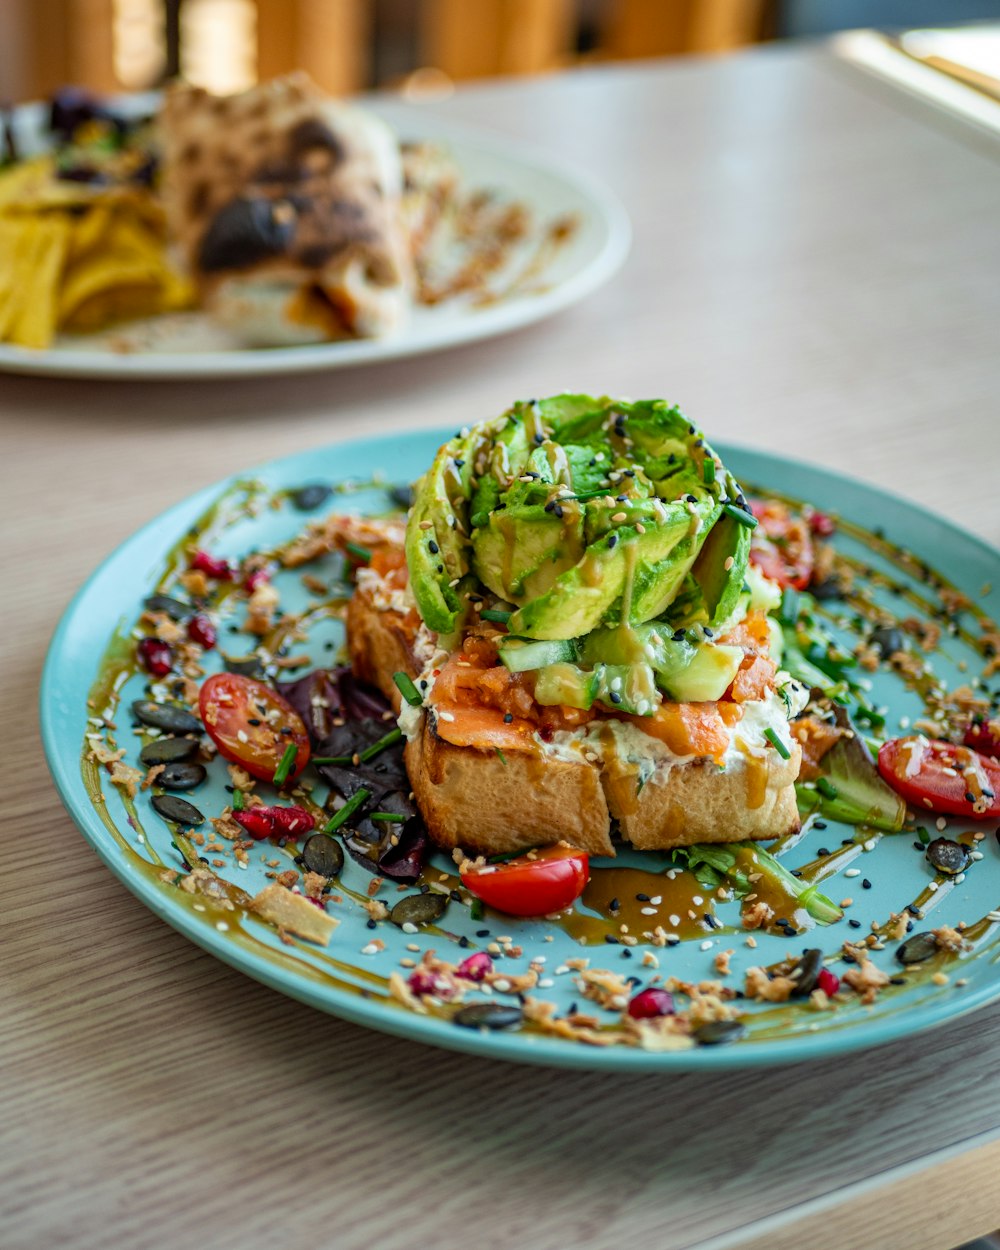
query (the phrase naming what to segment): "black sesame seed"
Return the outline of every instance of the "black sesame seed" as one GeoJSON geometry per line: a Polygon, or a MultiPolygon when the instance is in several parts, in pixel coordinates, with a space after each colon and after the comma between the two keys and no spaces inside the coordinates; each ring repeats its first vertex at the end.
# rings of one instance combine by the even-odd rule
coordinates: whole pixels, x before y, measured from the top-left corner
{"type": "Polygon", "coordinates": [[[513,718],[513,714],[509,713],[505,713],[503,719],[504,723],[508,724],[512,723],[513,718]]]}
{"type": "Polygon", "coordinates": [[[827,823],[818,819],[813,822],[813,827],[818,830],[825,830],[827,827],[827,823]]]}
{"type": "Polygon", "coordinates": [[[609,695],[610,701],[614,704],[620,704],[622,701],[622,697],[620,693],[612,691],[609,695]]]}
{"type": "Polygon", "coordinates": [[[825,847],[820,847],[817,851],[817,856],[826,856],[831,853],[829,849],[825,847]]]}
{"type": "Polygon", "coordinates": [[[467,948],[470,944],[469,939],[465,935],[461,935],[458,941],[458,945],[463,948],[467,948]]]}
{"type": "MultiPolygon", "coordinates": [[[[632,953],[630,949],[624,946],[621,953],[622,958],[632,958],[632,953]]],[[[632,980],[632,978],[629,979],[632,980]]]]}
{"type": "Polygon", "coordinates": [[[866,878],[862,879],[862,888],[868,890],[872,888],[872,884],[870,880],[866,878]]]}
{"type": "Polygon", "coordinates": [[[373,918],[369,918],[366,922],[366,927],[370,929],[374,929],[377,927],[376,922],[373,918]]]}
{"type": "Polygon", "coordinates": [[[617,544],[618,540],[618,536],[616,534],[612,534],[608,540],[608,548],[610,549],[614,548],[617,544]]]}
{"type": "Polygon", "coordinates": [[[490,936],[490,929],[481,929],[476,931],[476,936],[482,938],[490,936]]]}
{"type": "Polygon", "coordinates": [[[861,928],[861,922],[854,918],[849,918],[848,923],[850,927],[855,928],[861,928]]]}
{"type": "Polygon", "coordinates": [[[428,548],[431,554],[437,555],[440,549],[438,544],[433,540],[428,541],[428,548]]]}
{"type": "Polygon", "coordinates": [[[618,898],[611,898],[609,905],[610,910],[620,910],[620,902],[618,898]]]}
{"type": "Polygon", "coordinates": [[[650,895],[643,893],[637,893],[635,897],[637,901],[644,902],[650,902],[650,895]]]}
{"type": "Polygon", "coordinates": [[[906,977],[896,976],[889,979],[889,984],[896,985],[906,985],[906,977]]]}
{"type": "Polygon", "coordinates": [[[605,942],[608,944],[620,944],[618,937],[610,934],[606,934],[605,937],[605,942]]]}

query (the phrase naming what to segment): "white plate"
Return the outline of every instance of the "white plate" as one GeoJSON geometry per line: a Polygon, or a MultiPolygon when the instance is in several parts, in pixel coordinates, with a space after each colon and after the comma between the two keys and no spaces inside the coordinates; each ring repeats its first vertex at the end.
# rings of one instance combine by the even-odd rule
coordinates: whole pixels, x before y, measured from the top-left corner
{"type": "MultiPolygon", "coordinates": [[[[0,343],[0,370],[49,376],[111,378],[196,378],[298,373],[391,360],[464,344],[522,328],[564,309],[587,296],[614,275],[628,253],[632,231],[626,213],[612,193],[589,174],[564,164],[552,154],[455,126],[399,102],[380,101],[368,106],[385,119],[402,139],[443,142],[459,165],[464,186],[493,188],[528,205],[538,224],[572,213],[579,221],[578,229],[547,266],[538,292],[515,294],[482,308],[457,299],[435,307],[415,309],[407,327],[391,338],[269,349],[234,348],[202,313],[171,314],[141,322],[132,322],[100,335],[65,337],[50,349],[38,352],[0,343]],[[141,350],[112,350],[110,343],[144,341],[141,350]]],[[[19,132],[31,138],[44,114],[35,106],[21,111],[19,132]]]]}

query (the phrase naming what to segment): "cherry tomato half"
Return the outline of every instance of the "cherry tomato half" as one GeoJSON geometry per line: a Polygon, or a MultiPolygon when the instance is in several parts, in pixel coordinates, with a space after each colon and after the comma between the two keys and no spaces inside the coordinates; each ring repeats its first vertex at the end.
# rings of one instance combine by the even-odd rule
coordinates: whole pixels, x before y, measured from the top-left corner
{"type": "Polygon", "coordinates": [[[502,863],[461,871],[463,885],[474,895],[493,908],[510,915],[529,917],[543,916],[568,908],[583,891],[589,878],[589,862],[587,853],[569,847],[556,845],[502,863]]]}
{"type": "Polygon", "coordinates": [[[786,588],[805,589],[811,580],[815,562],[814,549],[809,525],[803,518],[793,515],[785,505],[775,500],[762,501],[754,500],[751,507],[759,523],[751,538],[750,560],[766,576],[786,588]]]}
{"type": "Polygon", "coordinates": [[[265,684],[234,673],[222,672],[209,677],[202,685],[199,697],[199,711],[207,732],[224,758],[241,766],[258,779],[271,781],[290,743],[297,747],[297,754],[286,780],[290,781],[300,773],[310,759],[309,737],[301,717],[283,697],[265,684]]]}
{"type": "Polygon", "coordinates": [[[918,812],[928,810],[975,819],[995,819],[1000,813],[1000,766],[967,747],[938,740],[928,740],[915,735],[888,741],[879,749],[878,764],[880,775],[918,812]]]}

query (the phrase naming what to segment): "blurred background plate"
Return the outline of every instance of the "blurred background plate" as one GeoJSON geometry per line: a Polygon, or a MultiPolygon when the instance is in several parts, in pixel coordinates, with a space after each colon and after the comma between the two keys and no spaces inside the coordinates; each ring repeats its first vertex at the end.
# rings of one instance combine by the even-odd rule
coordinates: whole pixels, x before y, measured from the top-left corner
{"type": "MultiPolygon", "coordinates": [[[[614,194],[588,172],[565,165],[555,156],[447,123],[405,102],[379,101],[364,105],[385,119],[402,141],[425,140],[440,144],[455,158],[465,190],[485,188],[528,207],[534,224],[528,240],[514,252],[503,276],[514,281],[513,289],[481,307],[461,296],[432,307],[415,307],[408,325],[392,337],[283,348],[251,349],[238,347],[202,312],[171,314],[122,324],[92,336],[64,336],[51,350],[29,350],[0,343],[0,370],[61,377],[173,379],[301,373],[385,361],[453,347],[523,328],[581,301],[613,276],[628,254],[631,232],[628,217],[614,194]],[[516,276],[530,264],[540,232],[560,219],[571,219],[575,225],[567,241],[555,248],[543,268],[519,289],[516,276]]],[[[29,151],[35,148],[45,113],[38,105],[22,110],[18,132],[29,151]]],[[[150,108],[151,96],[136,97],[143,110],[150,108]]]]}

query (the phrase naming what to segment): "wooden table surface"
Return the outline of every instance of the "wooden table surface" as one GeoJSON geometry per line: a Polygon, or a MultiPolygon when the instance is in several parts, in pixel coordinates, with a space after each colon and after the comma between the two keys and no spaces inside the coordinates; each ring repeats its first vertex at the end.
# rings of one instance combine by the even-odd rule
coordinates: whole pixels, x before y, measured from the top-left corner
{"type": "Polygon", "coordinates": [[[100,865],[61,806],[46,772],[34,712],[45,647],[60,614],[87,572],[136,527],[194,489],[259,460],[365,432],[462,423],[498,413],[512,398],[568,388],[679,400],[715,438],[753,444],[840,468],[940,511],[991,542],[1000,542],[1000,167],[996,142],[813,48],[774,48],[723,61],[655,64],[470,89],[426,108],[548,148],[587,166],[617,189],[634,221],[635,249],[620,276],[587,303],[549,322],[483,345],[382,367],[268,382],[118,384],[0,378],[6,608],[2,642],[7,733],[2,836],[3,992],[0,1013],[0,1242],[7,1250],[55,1247],[532,1247],[786,1247],[945,1250],[1000,1223],[1000,1004],[931,1033],[844,1060],[721,1075],[615,1076],[505,1066],[366,1032],[288,1000],[216,962],[156,919],[100,865]]]}

